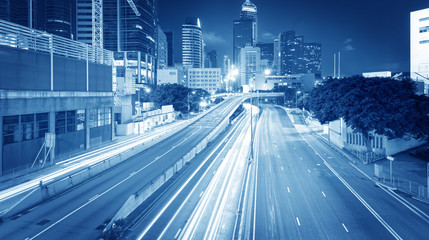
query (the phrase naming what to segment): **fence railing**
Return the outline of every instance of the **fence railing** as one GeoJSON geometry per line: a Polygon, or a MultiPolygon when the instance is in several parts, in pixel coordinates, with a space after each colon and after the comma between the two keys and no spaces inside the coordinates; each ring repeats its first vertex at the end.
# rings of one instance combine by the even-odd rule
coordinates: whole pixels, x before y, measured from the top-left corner
{"type": "Polygon", "coordinates": [[[375,161],[380,160],[386,157],[384,154],[379,154],[374,152],[370,152],[353,150],[349,150],[350,152],[358,158],[364,163],[367,164],[375,161]]]}
{"type": "Polygon", "coordinates": [[[6,21],[0,19],[0,45],[26,50],[42,52],[81,60],[87,60],[91,62],[108,65],[112,65],[113,52],[80,42],[55,35],[16,24],[6,21]]]}
{"type": "Polygon", "coordinates": [[[419,198],[429,200],[428,189],[425,185],[408,179],[396,176],[393,175],[391,180],[388,173],[383,173],[378,179],[378,181],[389,186],[396,188],[402,192],[406,193],[419,198]]]}

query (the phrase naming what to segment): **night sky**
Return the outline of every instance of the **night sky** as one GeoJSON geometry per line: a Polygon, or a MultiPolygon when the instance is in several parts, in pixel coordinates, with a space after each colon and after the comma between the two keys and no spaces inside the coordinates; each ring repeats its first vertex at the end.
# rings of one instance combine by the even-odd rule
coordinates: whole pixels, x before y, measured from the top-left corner
{"type": "MultiPolygon", "coordinates": [[[[390,71],[395,72],[402,71],[409,72],[409,18],[410,11],[429,8],[429,0],[282,0],[254,0],[252,1],[258,8],[258,37],[260,42],[271,42],[280,32],[295,30],[297,34],[304,36],[304,42],[318,42],[322,44],[322,53],[323,57],[322,70],[324,76],[333,74],[333,54],[341,50],[341,75],[351,75],[371,71],[390,71]]],[[[219,64],[224,55],[232,56],[232,21],[239,18],[243,0],[158,0],[159,8],[159,20],[163,30],[173,30],[175,45],[175,62],[181,62],[181,26],[186,16],[194,16],[200,18],[207,51],[213,49],[218,51],[219,64]]]]}

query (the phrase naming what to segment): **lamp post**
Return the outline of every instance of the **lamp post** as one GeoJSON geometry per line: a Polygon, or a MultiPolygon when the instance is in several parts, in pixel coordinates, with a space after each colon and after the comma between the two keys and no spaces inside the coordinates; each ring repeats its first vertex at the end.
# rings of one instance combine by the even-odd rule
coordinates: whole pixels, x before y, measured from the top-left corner
{"type": "Polygon", "coordinates": [[[253,108],[252,103],[253,105],[253,98],[252,100],[253,95],[253,91],[254,85],[255,75],[254,75],[251,80],[252,80],[252,84],[250,86],[250,107],[251,113],[250,120],[251,140],[251,144],[250,148],[251,148],[250,158],[250,162],[252,162],[254,158],[253,153],[253,144],[254,140],[253,131],[253,108]]]}
{"type": "MultiPolygon", "coordinates": [[[[190,110],[190,100],[189,93],[190,93],[188,88],[187,100],[188,106],[188,118],[189,120],[190,110]]],[[[193,94],[195,94],[195,91],[190,92],[193,94]]]]}
{"type": "Polygon", "coordinates": [[[297,95],[301,93],[301,91],[297,91],[296,94],[296,108],[298,108],[297,105],[297,95]]]}

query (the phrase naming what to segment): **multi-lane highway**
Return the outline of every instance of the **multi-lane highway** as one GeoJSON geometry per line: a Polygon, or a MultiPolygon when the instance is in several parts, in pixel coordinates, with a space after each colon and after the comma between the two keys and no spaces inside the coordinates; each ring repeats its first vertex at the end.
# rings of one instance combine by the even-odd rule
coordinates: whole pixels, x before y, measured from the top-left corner
{"type": "Polygon", "coordinates": [[[127,198],[149,182],[166,168],[184,156],[206,136],[235,108],[242,99],[237,98],[227,100],[220,106],[192,125],[172,136],[164,141],[84,183],[77,186],[72,189],[29,210],[3,221],[0,226],[0,239],[94,239],[98,237],[105,225],[116,213],[125,202],[127,198]]]}
{"type": "MultiPolygon", "coordinates": [[[[250,110],[239,115],[226,131],[221,134],[177,174],[130,215],[122,239],[230,239],[234,238],[257,239],[426,239],[429,234],[429,222],[428,209],[386,187],[375,182],[317,136],[309,131],[298,112],[270,105],[261,105],[259,121],[254,115],[256,128],[253,161],[249,163],[250,137],[250,110]]],[[[4,220],[0,225],[0,239],[95,239],[100,235],[105,226],[129,197],[188,152],[215,128],[243,99],[237,98],[227,101],[203,118],[162,142],[84,183],[78,185],[62,194],[20,214],[4,220]]]]}
{"type": "Polygon", "coordinates": [[[396,199],[397,194],[381,186],[377,186],[336,152],[319,141],[313,135],[306,131],[299,114],[290,114],[299,131],[295,127],[283,108],[264,105],[257,133],[257,162],[256,181],[251,215],[249,234],[251,239],[426,239],[429,233],[429,219],[425,213],[415,209],[413,205],[396,199]]]}

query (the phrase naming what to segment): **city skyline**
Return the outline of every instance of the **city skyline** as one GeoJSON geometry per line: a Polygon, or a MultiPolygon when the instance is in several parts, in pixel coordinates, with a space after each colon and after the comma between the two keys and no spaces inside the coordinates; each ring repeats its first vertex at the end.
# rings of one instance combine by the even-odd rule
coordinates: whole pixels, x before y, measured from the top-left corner
{"type": "MultiPolygon", "coordinates": [[[[409,37],[410,25],[410,12],[428,7],[428,3],[422,0],[403,1],[378,1],[373,3],[367,0],[352,4],[333,0],[321,2],[314,1],[302,3],[298,2],[289,2],[252,0],[258,8],[258,41],[265,43],[272,42],[281,32],[290,31],[296,31],[297,35],[305,35],[308,42],[319,42],[323,45],[322,68],[322,76],[328,76],[333,74],[333,54],[341,51],[341,69],[342,75],[353,75],[371,71],[409,72],[410,61],[409,37]]],[[[207,50],[215,49],[219,52],[219,56],[226,55],[232,57],[232,21],[239,17],[243,0],[229,1],[219,0],[215,6],[209,5],[207,1],[184,0],[179,3],[159,0],[159,17],[161,26],[165,29],[172,29],[176,34],[175,39],[180,37],[180,23],[188,16],[195,16],[200,18],[207,50]]],[[[179,47],[176,40],[175,49],[177,53],[174,61],[179,62],[179,47]]]]}

